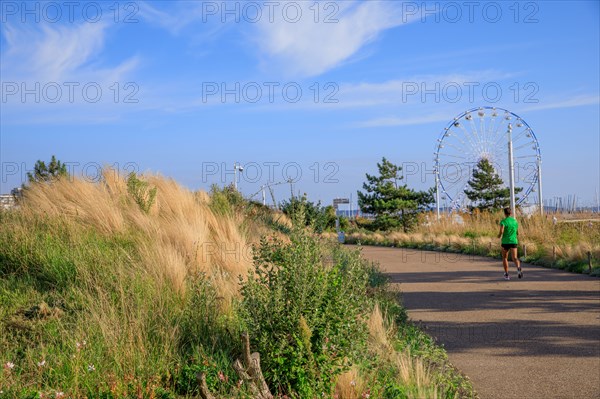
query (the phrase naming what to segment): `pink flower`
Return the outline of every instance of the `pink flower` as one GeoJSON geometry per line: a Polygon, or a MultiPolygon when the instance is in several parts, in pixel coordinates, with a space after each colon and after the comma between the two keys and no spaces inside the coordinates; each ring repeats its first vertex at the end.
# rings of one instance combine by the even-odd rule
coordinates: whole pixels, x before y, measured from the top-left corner
{"type": "Polygon", "coordinates": [[[85,347],[87,343],[86,340],[81,341],[83,342],[76,342],[76,347],[77,351],[79,351],[85,347]]]}

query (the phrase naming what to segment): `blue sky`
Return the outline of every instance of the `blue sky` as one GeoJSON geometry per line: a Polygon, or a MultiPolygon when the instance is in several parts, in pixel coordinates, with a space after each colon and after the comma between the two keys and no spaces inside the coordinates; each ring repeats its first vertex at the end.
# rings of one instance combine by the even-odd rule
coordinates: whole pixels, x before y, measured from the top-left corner
{"type": "MultiPolygon", "coordinates": [[[[367,172],[372,173],[383,156],[405,167],[407,184],[420,190],[433,186],[433,159],[436,142],[446,125],[465,110],[486,106],[501,107],[521,116],[535,132],[542,152],[544,198],[576,194],[582,204],[593,205],[600,182],[599,2],[595,1],[453,2],[348,1],[248,2],[172,1],[72,2],[1,2],[1,82],[0,155],[2,166],[0,193],[20,184],[37,159],[49,159],[52,154],[69,164],[73,173],[93,180],[99,165],[113,165],[124,171],[153,171],[172,178],[195,190],[232,182],[234,160],[246,166],[238,187],[248,196],[258,192],[262,184],[296,178],[294,192],[306,192],[310,198],[328,203],[336,196],[355,198],[367,172]]],[[[277,200],[288,198],[290,187],[284,184],[274,187],[277,200]]]]}

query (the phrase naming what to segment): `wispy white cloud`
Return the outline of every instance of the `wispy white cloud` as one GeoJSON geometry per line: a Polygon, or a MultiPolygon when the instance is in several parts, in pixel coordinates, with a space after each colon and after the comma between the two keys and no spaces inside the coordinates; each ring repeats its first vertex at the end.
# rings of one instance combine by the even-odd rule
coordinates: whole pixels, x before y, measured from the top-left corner
{"type": "Polygon", "coordinates": [[[113,62],[105,52],[107,32],[109,25],[103,21],[93,23],[51,24],[47,23],[31,24],[3,24],[1,32],[7,44],[1,53],[2,61],[0,68],[3,87],[11,92],[3,94],[3,107],[7,110],[5,120],[9,123],[34,123],[51,120],[58,121],[79,119],[93,121],[105,121],[117,117],[115,105],[122,105],[122,100],[135,89],[127,85],[140,63],[140,58],[136,56],[113,62]],[[82,90],[88,85],[94,86],[90,92],[82,90]],[[26,89],[30,94],[24,95],[26,89]]]}
{"type": "Polygon", "coordinates": [[[355,127],[390,127],[401,126],[418,125],[439,122],[447,122],[450,118],[449,113],[445,112],[440,112],[433,114],[427,114],[414,116],[400,117],[390,117],[376,118],[354,124],[355,127]]]}
{"type": "Polygon", "coordinates": [[[149,23],[160,27],[170,32],[171,34],[176,35],[201,16],[196,12],[200,10],[199,3],[190,2],[188,8],[184,9],[178,5],[180,3],[174,3],[175,9],[170,10],[169,12],[161,10],[153,6],[148,2],[144,1],[139,3],[140,16],[149,23]]]}
{"type": "MultiPolygon", "coordinates": [[[[387,127],[417,125],[439,122],[448,122],[454,114],[458,113],[457,107],[447,103],[434,106],[431,104],[417,108],[406,109],[402,112],[398,112],[394,115],[369,119],[352,124],[355,127],[387,127]]],[[[544,102],[534,105],[525,107],[519,106],[518,113],[555,109],[561,109],[570,108],[600,104],[600,97],[597,95],[578,95],[576,96],[557,101],[549,102],[544,102]]]]}
{"type": "Polygon", "coordinates": [[[8,50],[4,56],[3,69],[9,69],[9,74],[17,73],[21,75],[41,77],[52,81],[61,79],[75,71],[88,61],[91,55],[96,53],[102,46],[104,26],[101,22],[94,24],[83,24],[74,28],[63,26],[51,27],[43,24],[40,29],[33,26],[22,25],[16,26],[7,24],[3,30],[8,46],[8,50]]]}
{"type": "Polygon", "coordinates": [[[168,2],[168,11],[160,9],[154,5],[147,1],[139,2],[139,13],[142,19],[153,26],[157,26],[165,30],[174,36],[181,36],[184,32],[195,42],[211,41],[215,40],[230,27],[235,20],[235,14],[233,19],[228,19],[223,17],[219,14],[214,14],[214,8],[227,7],[222,3],[200,1],[196,2],[192,1],[177,1],[168,2]]]}
{"type": "Polygon", "coordinates": [[[459,97],[458,102],[469,97],[469,91],[473,91],[472,87],[480,87],[486,84],[501,82],[514,76],[510,73],[494,70],[483,70],[481,71],[466,71],[462,73],[419,75],[407,76],[381,82],[372,82],[350,83],[340,85],[340,99],[339,106],[344,108],[389,105],[397,106],[441,102],[449,102],[447,97],[459,97]]]}
{"type": "Polygon", "coordinates": [[[103,67],[99,65],[99,55],[104,48],[107,25],[101,21],[96,23],[87,23],[63,25],[38,24],[34,26],[23,24],[18,25],[8,24],[4,25],[2,32],[7,44],[7,49],[2,55],[2,70],[3,80],[14,79],[45,81],[60,81],[77,79],[83,76],[100,80],[129,72],[137,66],[138,61],[137,57],[132,57],[113,67],[103,67]]]}
{"type": "MultiPolygon", "coordinates": [[[[278,90],[274,90],[274,100],[269,102],[266,93],[258,103],[240,102],[253,110],[260,111],[279,109],[343,110],[350,109],[360,109],[366,112],[387,112],[393,115],[397,114],[400,110],[404,111],[425,105],[448,104],[452,105],[451,99],[458,97],[456,103],[466,103],[477,87],[480,94],[482,86],[488,84],[500,84],[505,88],[512,84],[511,78],[516,75],[510,73],[492,69],[478,71],[466,71],[462,73],[456,73],[420,75],[409,75],[384,81],[358,82],[302,82],[296,83],[302,91],[301,99],[297,102],[286,101],[282,95],[281,84],[278,90]]],[[[220,101],[221,95],[210,96],[210,101],[188,101],[186,105],[232,106],[241,104],[220,101]]]]}
{"type": "Polygon", "coordinates": [[[375,39],[385,30],[416,20],[415,16],[402,16],[401,6],[395,2],[374,0],[366,2],[354,1],[313,3],[309,2],[292,2],[252,3],[250,12],[245,2],[170,2],[168,9],[160,8],[148,1],[140,2],[140,16],[150,24],[164,29],[174,36],[180,36],[184,33],[193,41],[215,40],[222,34],[235,26],[247,45],[260,59],[262,66],[273,66],[275,71],[284,71],[285,76],[300,77],[316,76],[358,56],[358,52],[375,39]]]}
{"type": "Polygon", "coordinates": [[[284,18],[284,12],[276,13],[273,22],[263,17],[257,25],[257,36],[255,41],[265,56],[264,64],[275,65],[278,69],[286,71],[289,75],[302,77],[319,75],[349,60],[367,44],[375,40],[383,31],[412,21],[402,16],[401,9],[398,3],[391,1],[373,1],[363,2],[350,1],[332,3],[339,7],[331,18],[331,23],[326,23],[323,10],[315,22],[313,3],[302,3],[302,17],[296,22],[290,22],[290,18],[284,18]]]}
{"type": "Polygon", "coordinates": [[[548,102],[541,102],[535,105],[530,106],[524,108],[524,111],[536,111],[554,109],[560,109],[577,107],[591,105],[596,105],[600,104],[600,96],[596,95],[577,95],[572,97],[554,101],[548,102]]]}

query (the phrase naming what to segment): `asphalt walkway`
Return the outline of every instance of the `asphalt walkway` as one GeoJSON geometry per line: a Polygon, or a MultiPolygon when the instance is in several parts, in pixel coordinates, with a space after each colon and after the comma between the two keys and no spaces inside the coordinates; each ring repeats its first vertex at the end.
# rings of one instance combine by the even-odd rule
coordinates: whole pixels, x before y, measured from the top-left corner
{"type": "Polygon", "coordinates": [[[500,261],[483,257],[397,248],[363,247],[362,252],[365,258],[378,261],[381,267],[401,289],[404,303],[412,320],[423,322],[427,332],[436,337],[447,349],[451,362],[470,378],[482,399],[600,398],[600,279],[592,277],[524,264],[524,279],[518,281],[514,265],[510,263],[511,281],[505,281],[500,261]]]}

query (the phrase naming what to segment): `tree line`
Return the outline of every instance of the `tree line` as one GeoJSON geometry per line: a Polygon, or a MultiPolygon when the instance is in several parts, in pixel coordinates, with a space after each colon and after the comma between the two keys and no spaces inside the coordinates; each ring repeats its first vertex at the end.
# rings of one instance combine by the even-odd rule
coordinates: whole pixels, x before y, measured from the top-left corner
{"type": "MultiPolygon", "coordinates": [[[[392,230],[401,229],[406,232],[411,230],[418,221],[418,215],[424,211],[431,210],[434,203],[435,186],[426,191],[417,191],[403,184],[402,167],[395,164],[383,157],[381,162],[377,163],[378,175],[366,174],[366,181],[363,185],[364,192],[358,190],[359,206],[362,212],[374,216],[374,220],[370,227],[375,230],[392,230]]],[[[494,212],[510,205],[510,192],[488,159],[482,158],[477,164],[464,192],[471,203],[468,209],[494,212]]],[[[523,190],[520,188],[515,188],[515,194],[523,190]]]]}
{"type": "MultiPolygon", "coordinates": [[[[403,183],[402,167],[383,157],[381,162],[377,163],[378,174],[372,175],[366,173],[362,191],[358,191],[358,204],[362,213],[373,215],[374,220],[368,227],[374,230],[397,230],[410,231],[418,221],[419,214],[432,209],[435,199],[435,186],[423,192],[416,190],[403,183]]],[[[510,192],[488,159],[482,158],[477,164],[464,192],[471,203],[469,210],[496,211],[510,205],[510,192]]],[[[323,206],[320,202],[312,203],[305,196],[293,197],[281,203],[280,207],[285,214],[296,214],[301,207],[306,226],[311,226],[318,232],[335,229],[337,217],[333,206],[323,206]]],[[[53,155],[49,163],[39,160],[35,164],[33,172],[28,172],[29,184],[49,183],[58,179],[69,177],[66,165],[60,161],[53,155]]],[[[340,218],[340,227],[345,230],[348,226],[348,219],[340,218]]],[[[523,189],[516,187],[514,193],[519,193],[523,189]]]]}

